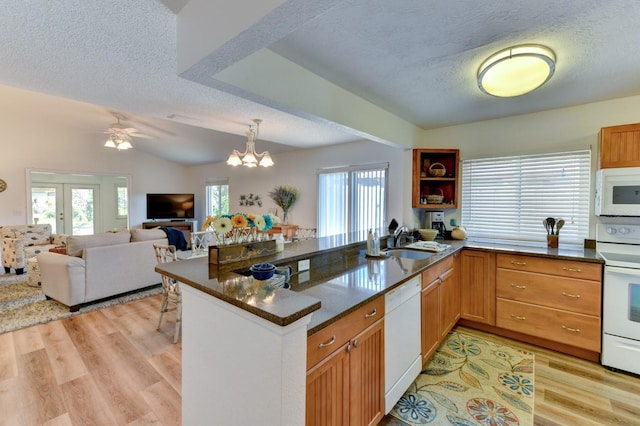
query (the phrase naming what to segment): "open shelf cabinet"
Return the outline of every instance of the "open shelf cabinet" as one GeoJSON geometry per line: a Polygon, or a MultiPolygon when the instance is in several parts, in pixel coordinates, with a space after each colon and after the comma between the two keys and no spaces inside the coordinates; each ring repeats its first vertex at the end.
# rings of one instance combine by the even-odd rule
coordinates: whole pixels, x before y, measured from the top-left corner
{"type": "Polygon", "coordinates": [[[455,149],[413,149],[412,208],[420,208],[436,210],[457,208],[459,173],[459,150],[455,149]],[[441,202],[434,202],[433,197],[439,195],[443,197],[441,202]],[[438,170],[444,170],[444,176],[436,176],[438,170]]]}

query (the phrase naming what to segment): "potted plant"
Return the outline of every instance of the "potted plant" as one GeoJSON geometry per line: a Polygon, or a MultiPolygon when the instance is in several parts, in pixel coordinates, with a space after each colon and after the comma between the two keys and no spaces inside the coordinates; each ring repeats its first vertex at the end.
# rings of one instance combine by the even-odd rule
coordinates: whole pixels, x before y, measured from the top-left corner
{"type": "Polygon", "coordinates": [[[296,201],[298,196],[298,189],[292,186],[286,185],[282,185],[274,188],[269,194],[271,198],[283,211],[283,223],[286,224],[288,223],[288,213],[291,208],[296,201]]]}

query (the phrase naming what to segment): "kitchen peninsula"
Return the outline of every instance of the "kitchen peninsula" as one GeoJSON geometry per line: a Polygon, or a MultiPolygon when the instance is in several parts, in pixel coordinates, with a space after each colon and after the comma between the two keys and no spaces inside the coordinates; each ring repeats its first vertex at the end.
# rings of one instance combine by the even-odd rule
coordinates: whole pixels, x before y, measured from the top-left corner
{"type": "MultiPolygon", "coordinates": [[[[307,378],[307,340],[348,315],[368,306],[383,295],[465,247],[463,241],[446,241],[452,248],[424,259],[416,259],[390,256],[382,259],[369,259],[364,256],[364,242],[357,235],[301,241],[285,245],[285,251],[259,259],[283,266],[292,265],[294,272],[289,290],[264,285],[243,274],[253,261],[247,261],[221,266],[209,264],[205,257],[160,265],[155,269],[182,282],[183,298],[183,425],[203,424],[212,419],[222,424],[305,425],[305,385],[307,378]],[[299,261],[310,260],[310,270],[298,270],[299,261]]],[[[510,253],[522,253],[596,263],[601,262],[591,251],[533,248],[470,244],[474,250],[500,250],[510,253]]]]}

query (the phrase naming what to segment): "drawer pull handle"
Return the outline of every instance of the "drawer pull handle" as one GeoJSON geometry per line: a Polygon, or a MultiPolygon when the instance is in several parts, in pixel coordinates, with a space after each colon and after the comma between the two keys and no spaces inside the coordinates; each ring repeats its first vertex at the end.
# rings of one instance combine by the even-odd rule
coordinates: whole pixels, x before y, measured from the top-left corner
{"type": "Polygon", "coordinates": [[[337,336],[333,335],[329,342],[324,343],[320,343],[319,346],[319,348],[324,348],[330,346],[335,343],[336,339],[336,337],[337,336]]]}
{"type": "Polygon", "coordinates": [[[513,283],[511,283],[511,287],[519,289],[526,289],[526,286],[524,285],[517,285],[513,283]]]}
{"type": "Polygon", "coordinates": [[[373,317],[377,315],[377,310],[375,307],[374,310],[370,313],[365,314],[365,319],[367,319],[373,317]]]}
{"type": "Polygon", "coordinates": [[[583,271],[579,268],[571,268],[563,267],[562,269],[566,271],[573,272],[581,272],[583,271]]]}
{"type": "Polygon", "coordinates": [[[582,331],[578,328],[574,328],[568,327],[564,325],[562,325],[561,328],[567,331],[575,333],[579,333],[582,331]]]}
{"type": "Polygon", "coordinates": [[[581,295],[579,294],[572,294],[564,292],[562,292],[562,295],[566,297],[573,298],[581,298],[581,295]]]}
{"type": "Polygon", "coordinates": [[[526,317],[522,316],[518,316],[513,314],[511,314],[511,317],[517,320],[521,320],[522,321],[526,320],[526,317]]]}
{"type": "Polygon", "coordinates": [[[524,266],[526,265],[526,262],[512,261],[511,262],[513,265],[524,266]]]}

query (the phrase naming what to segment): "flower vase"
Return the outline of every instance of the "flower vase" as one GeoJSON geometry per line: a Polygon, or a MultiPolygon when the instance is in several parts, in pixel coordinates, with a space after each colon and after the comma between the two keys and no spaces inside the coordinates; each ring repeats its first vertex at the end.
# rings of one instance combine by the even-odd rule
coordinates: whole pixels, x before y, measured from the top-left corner
{"type": "Polygon", "coordinates": [[[284,225],[288,224],[288,211],[283,211],[283,221],[282,221],[284,225]]]}

